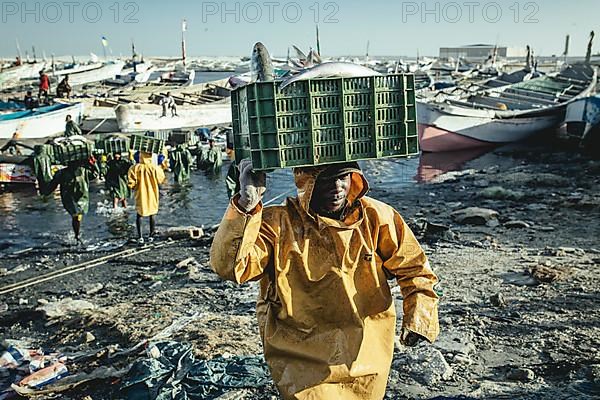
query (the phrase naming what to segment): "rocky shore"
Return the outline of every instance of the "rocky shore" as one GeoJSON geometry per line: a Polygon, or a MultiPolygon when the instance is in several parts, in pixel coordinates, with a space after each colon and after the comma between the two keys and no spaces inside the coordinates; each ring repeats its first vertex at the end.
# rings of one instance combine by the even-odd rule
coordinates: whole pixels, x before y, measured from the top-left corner
{"type": "MultiPolygon", "coordinates": [[[[397,208],[417,234],[439,278],[441,335],[433,345],[422,344],[414,348],[396,346],[386,399],[502,398],[539,399],[588,399],[600,397],[600,161],[569,151],[532,147],[494,151],[465,166],[462,171],[442,174],[432,182],[398,189],[373,181],[370,195],[397,208]]],[[[8,344],[30,349],[42,348],[68,357],[65,363],[70,374],[81,377],[72,388],[57,382],[62,391],[33,392],[41,398],[106,399],[123,397],[122,384],[133,363],[147,357],[155,341],[191,343],[196,361],[218,357],[260,356],[262,349],[254,315],[257,284],[238,286],[221,280],[210,270],[208,252],[212,238],[210,229],[199,240],[183,239],[159,242],[160,247],[138,254],[110,259],[105,263],[21,289],[0,295],[0,337],[8,344]]],[[[35,248],[20,254],[9,254],[0,260],[1,287],[131,248],[139,251],[140,247],[114,239],[91,249],[69,247],[35,248]]],[[[278,399],[276,388],[268,382],[256,387],[237,388],[213,398],[228,399],[278,399]]],[[[401,326],[402,302],[398,286],[392,282],[401,326]]],[[[4,387],[11,377],[0,375],[0,384],[4,387]]]]}

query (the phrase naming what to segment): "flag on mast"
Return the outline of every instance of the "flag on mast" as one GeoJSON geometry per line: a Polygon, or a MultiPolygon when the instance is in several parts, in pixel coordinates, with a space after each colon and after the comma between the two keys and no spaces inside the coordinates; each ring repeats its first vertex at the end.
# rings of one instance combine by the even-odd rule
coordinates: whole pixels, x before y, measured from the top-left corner
{"type": "Polygon", "coordinates": [[[183,19],[182,22],[182,32],[186,32],[187,30],[187,23],[186,19],[183,19]]]}
{"type": "Polygon", "coordinates": [[[103,47],[107,47],[108,45],[108,41],[106,37],[104,36],[103,35],[101,39],[103,47]]]}

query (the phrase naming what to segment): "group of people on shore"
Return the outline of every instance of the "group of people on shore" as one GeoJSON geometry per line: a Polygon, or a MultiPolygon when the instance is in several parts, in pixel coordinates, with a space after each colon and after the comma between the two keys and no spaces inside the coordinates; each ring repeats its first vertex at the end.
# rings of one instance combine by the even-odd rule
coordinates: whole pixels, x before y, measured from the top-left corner
{"type": "MultiPolygon", "coordinates": [[[[38,94],[36,99],[33,95],[33,92],[29,89],[23,99],[26,109],[33,109],[45,104],[49,104],[50,102],[51,80],[44,70],[40,70],[39,73],[38,94]]],[[[69,99],[72,92],[72,88],[69,82],[69,75],[65,75],[58,84],[56,90],[56,97],[69,99]]]]}
{"type": "MultiPolygon", "coordinates": [[[[174,182],[178,184],[188,184],[194,159],[194,157],[186,145],[180,144],[158,155],[144,152],[130,152],[128,158],[119,153],[100,155],[97,159],[93,156],[83,160],[69,162],[65,167],[53,173],[51,156],[46,153],[44,146],[36,146],[33,161],[33,169],[38,181],[40,195],[47,196],[59,187],[62,204],[72,219],[72,226],[76,241],[81,243],[80,234],[82,220],[89,208],[89,186],[91,181],[97,178],[104,178],[105,188],[112,201],[113,208],[126,207],[133,191],[135,197],[137,241],[141,243],[145,242],[142,232],[142,219],[148,217],[150,230],[147,240],[153,241],[156,231],[155,217],[159,209],[159,188],[166,180],[165,171],[170,170],[173,174],[174,182]]],[[[222,160],[221,150],[211,138],[208,149],[195,151],[198,170],[202,170],[207,174],[216,176],[220,175],[222,160]]]]}

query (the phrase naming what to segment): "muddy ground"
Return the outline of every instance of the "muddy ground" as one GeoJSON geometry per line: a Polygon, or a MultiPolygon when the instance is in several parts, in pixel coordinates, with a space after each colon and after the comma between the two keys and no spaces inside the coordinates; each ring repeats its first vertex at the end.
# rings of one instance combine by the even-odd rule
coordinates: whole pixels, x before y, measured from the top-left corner
{"type": "MultiPolygon", "coordinates": [[[[441,335],[436,343],[407,349],[397,344],[386,399],[474,398],[575,399],[600,398],[600,162],[571,151],[532,147],[526,150],[496,150],[489,162],[484,158],[467,165],[463,171],[441,175],[433,183],[412,185],[400,192],[373,181],[370,196],[383,200],[399,210],[419,237],[439,278],[441,335]],[[486,208],[465,213],[455,213],[468,207],[486,208]]],[[[108,263],[0,296],[0,337],[67,354],[89,354],[70,365],[72,370],[89,372],[105,364],[125,371],[145,350],[110,359],[106,357],[154,335],[182,317],[194,315],[193,322],[171,335],[168,339],[193,343],[196,358],[211,358],[217,355],[257,355],[262,351],[254,314],[257,284],[238,286],[221,280],[210,271],[208,256],[211,238],[209,231],[202,239],[173,241],[157,249],[130,257],[112,260],[108,263]],[[38,308],[68,298],[88,301],[84,307],[54,317],[38,308]]],[[[116,241],[108,243],[119,248],[105,251],[67,247],[36,249],[0,260],[2,286],[137,245],[116,241]]],[[[66,392],[40,398],[106,399],[119,397],[119,378],[88,382],[66,392]]],[[[234,392],[227,398],[278,399],[273,385],[234,392]]],[[[401,316],[401,298],[395,286],[396,305],[401,316]]]]}

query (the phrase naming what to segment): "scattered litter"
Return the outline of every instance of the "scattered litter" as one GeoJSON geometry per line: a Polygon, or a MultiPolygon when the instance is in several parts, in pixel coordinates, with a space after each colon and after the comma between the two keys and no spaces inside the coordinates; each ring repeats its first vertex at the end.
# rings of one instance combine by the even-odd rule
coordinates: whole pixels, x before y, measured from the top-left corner
{"type": "Polygon", "coordinates": [[[64,377],[69,373],[67,368],[63,363],[58,362],[50,366],[39,370],[28,376],[19,382],[19,386],[26,386],[30,388],[40,388],[56,381],[64,377]]]}
{"type": "Polygon", "coordinates": [[[497,219],[499,215],[497,211],[489,209],[476,207],[470,207],[452,212],[451,215],[455,221],[462,224],[479,225],[496,226],[499,224],[497,219]]]}
{"type": "Polygon", "coordinates": [[[84,285],[84,290],[87,295],[93,295],[98,293],[104,289],[104,285],[101,283],[97,283],[93,284],[88,284],[84,285]]]}
{"type": "Polygon", "coordinates": [[[38,307],[37,310],[43,312],[48,319],[64,317],[70,315],[79,314],[85,311],[96,309],[96,305],[86,300],[74,300],[70,298],[66,298],[59,301],[49,303],[38,307]]]}
{"type": "Polygon", "coordinates": [[[146,359],[136,361],[123,379],[121,390],[125,398],[146,399],[151,400],[185,398],[190,400],[213,399],[233,390],[243,388],[260,388],[270,382],[270,375],[266,364],[262,356],[234,356],[226,358],[222,356],[216,357],[210,360],[196,360],[193,355],[191,345],[177,342],[160,342],[149,346],[146,359]]]}

